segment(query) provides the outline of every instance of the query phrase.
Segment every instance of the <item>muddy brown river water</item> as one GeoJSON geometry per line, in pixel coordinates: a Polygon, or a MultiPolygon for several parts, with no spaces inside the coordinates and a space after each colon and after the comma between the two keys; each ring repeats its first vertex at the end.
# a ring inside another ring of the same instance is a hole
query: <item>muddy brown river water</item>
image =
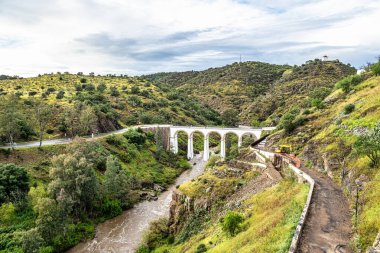
{"type": "Polygon", "coordinates": [[[181,184],[194,178],[201,174],[204,170],[205,164],[201,155],[197,155],[190,161],[193,165],[192,168],[182,173],[177,179],[175,183],[159,196],[157,201],[143,201],[123,213],[123,214],[98,225],[96,229],[96,235],[94,239],[81,243],[71,249],[66,253],[83,253],[87,252],[102,253],[133,253],[139,245],[145,230],[149,227],[150,222],[161,217],[169,217],[169,209],[172,196],[172,192],[176,185],[181,184]]]}

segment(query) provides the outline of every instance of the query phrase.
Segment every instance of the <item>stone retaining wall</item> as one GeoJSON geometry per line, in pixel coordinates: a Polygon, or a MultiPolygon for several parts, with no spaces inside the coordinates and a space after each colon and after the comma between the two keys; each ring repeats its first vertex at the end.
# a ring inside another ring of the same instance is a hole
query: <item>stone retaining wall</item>
{"type": "MultiPolygon", "coordinates": [[[[302,171],[293,165],[293,161],[291,159],[282,156],[282,161],[286,163],[291,170],[299,177],[304,179],[309,183],[310,187],[307,199],[297,226],[288,252],[292,253],[296,252],[301,236],[302,230],[309,211],[312,197],[314,191],[315,181],[306,173],[302,171]]],[[[254,149],[253,148],[259,161],[265,161],[267,158],[273,161],[276,154],[271,152],[254,149]]]]}

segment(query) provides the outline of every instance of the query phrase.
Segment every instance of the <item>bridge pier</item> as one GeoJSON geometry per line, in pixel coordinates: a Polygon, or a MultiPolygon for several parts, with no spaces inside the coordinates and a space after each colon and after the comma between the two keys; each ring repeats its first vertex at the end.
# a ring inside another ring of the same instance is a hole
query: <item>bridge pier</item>
{"type": "Polygon", "coordinates": [[[238,135],[238,148],[239,152],[242,145],[242,138],[243,136],[242,135],[238,135]]]}
{"type": "Polygon", "coordinates": [[[208,161],[209,157],[209,138],[210,137],[206,136],[204,138],[204,146],[203,159],[204,161],[208,161]]]}
{"type": "Polygon", "coordinates": [[[187,156],[188,159],[192,159],[194,157],[193,146],[193,135],[189,135],[188,138],[188,142],[187,149],[188,147],[187,156]]]}
{"type": "Polygon", "coordinates": [[[220,146],[221,144],[220,152],[220,156],[222,160],[224,160],[226,155],[225,140],[225,135],[222,135],[221,140],[220,146]]]}

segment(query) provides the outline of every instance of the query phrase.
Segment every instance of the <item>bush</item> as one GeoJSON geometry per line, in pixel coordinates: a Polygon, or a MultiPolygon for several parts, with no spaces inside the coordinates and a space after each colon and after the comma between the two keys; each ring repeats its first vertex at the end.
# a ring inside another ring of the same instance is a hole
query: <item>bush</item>
{"type": "Polygon", "coordinates": [[[138,86],[133,86],[131,89],[131,93],[134,94],[139,94],[140,90],[138,86]]]}
{"type": "Polygon", "coordinates": [[[85,88],[87,91],[94,91],[95,90],[95,86],[94,85],[90,83],[91,84],[87,84],[85,88]]]}
{"type": "Polygon", "coordinates": [[[289,112],[283,115],[280,121],[279,127],[285,130],[286,133],[290,133],[296,129],[299,126],[303,125],[307,120],[304,116],[298,115],[299,111],[298,109],[294,109],[289,112]]]}
{"type": "Polygon", "coordinates": [[[376,76],[379,75],[380,75],[380,61],[376,63],[371,66],[371,70],[376,76]]]}
{"type": "Polygon", "coordinates": [[[82,91],[83,89],[81,85],[79,84],[75,84],[75,90],[78,92],[82,91]]]}
{"type": "Polygon", "coordinates": [[[102,208],[102,213],[108,218],[114,217],[121,214],[122,213],[122,209],[121,204],[119,200],[111,200],[107,198],[106,198],[103,203],[102,208]]]}
{"type": "Polygon", "coordinates": [[[344,114],[347,114],[345,115],[349,114],[354,111],[355,107],[355,105],[353,104],[349,104],[345,106],[344,109],[344,114]]]}
{"type": "Polygon", "coordinates": [[[150,250],[151,250],[160,246],[166,243],[169,235],[169,231],[168,222],[167,218],[161,218],[152,222],[150,225],[149,230],[144,234],[143,241],[145,246],[150,250]]]}
{"type": "Polygon", "coordinates": [[[61,90],[60,90],[56,96],[56,99],[62,99],[64,97],[65,91],[61,90]]]}
{"type": "Polygon", "coordinates": [[[145,143],[146,139],[146,134],[141,131],[139,131],[134,129],[130,129],[125,133],[123,135],[128,141],[129,142],[138,145],[142,145],[145,143]]]}
{"type": "Polygon", "coordinates": [[[34,96],[38,93],[35,91],[31,91],[27,94],[30,96],[34,96]]]}
{"type": "Polygon", "coordinates": [[[196,253],[200,253],[207,252],[207,248],[205,244],[202,244],[198,245],[198,246],[195,252],[196,253]]]}
{"type": "Polygon", "coordinates": [[[226,215],[222,218],[221,223],[223,231],[227,232],[230,236],[234,236],[235,235],[240,231],[241,225],[241,224],[244,220],[244,218],[242,214],[236,212],[230,211],[228,211],[226,215]]]}
{"type": "Polygon", "coordinates": [[[110,88],[110,95],[116,97],[120,95],[120,94],[116,87],[115,88],[114,86],[110,88]]]}
{"type": "Polygon", "coordinates": [[[351,89],[352,86],[355,86],[364,80],[363,79],[360,75],[352,75],[343,79],[336,83],[335,87],[338,89],[340,88],[346,93],[348,93],[351,89]]]}
{"type": "Polygon", "coordinates": [[[4,203],[6,201],[11,201],[9,202],[17,201],[25,197],[25,196],[29,190],[29,179],[25,169],[16,165],[12,164],[0,164],[0,203],[4,203]]]}
{"type": "Polygon", "coordinates": [[[87,81],[87,79],[85,78],[81,78],[80,81],[82,83],[86,83],[87,81]]]}
{"type": "Polygon", "coordinates": [[[106,90],[107,86],[103,83],[102,83],[97,86],[97,90],[100,92],[104,92],[106,90]]]}
{"type": "Polygon", "coordinates": [[[3,203],[0,208],[0,222],[1,224],[5,224],[12,220],[14,216],[15,212],[15,208],[13,204],[11,203],[3,203]]]}

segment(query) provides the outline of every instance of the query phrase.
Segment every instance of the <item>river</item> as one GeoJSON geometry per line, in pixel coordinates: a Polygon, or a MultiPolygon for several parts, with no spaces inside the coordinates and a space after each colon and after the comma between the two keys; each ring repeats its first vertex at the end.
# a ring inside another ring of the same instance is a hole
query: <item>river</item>
{"type": "Polygon", "coordinates": [[[87,252],[102,253],[108,252],[117,253],[133,253],[139,245],[145,230],[149,227],[149,223],[161,217],[169,217],[169,209],[172,196],[172,192],[175,186],[191,180],[199,175],[204,171],[205,163],[202,158],[202,154],[198,154],[189,162],[192,164],[192,168],[182,173],[168,190],[160,194],[157,201],[144,201],[137,204],[132,208],[123,212],[123,214],[98,225],[96,229],[96,235],[94,239],[83,242],[70,249],[67,253],[83,253],[87,252]]]}

